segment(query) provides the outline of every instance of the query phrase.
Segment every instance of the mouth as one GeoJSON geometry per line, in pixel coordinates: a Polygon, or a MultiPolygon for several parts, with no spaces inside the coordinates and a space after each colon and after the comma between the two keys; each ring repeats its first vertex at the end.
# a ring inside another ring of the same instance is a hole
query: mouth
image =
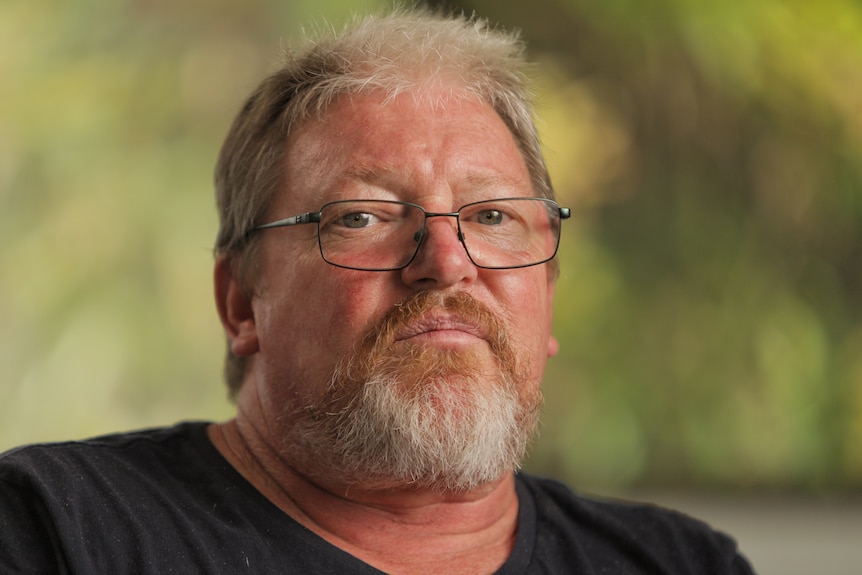
{"type": "Polygon", "coordinates": [[[443,343],[469,343],[478,340],[487,341],[489,337],[488,331],[476,323],[468,321],[461,317],[451,314],[432,314],[412,322],[396,332],[394,340],[396,344],[401,341],[410,341],[414,342],[425,341],[443,343]]]}

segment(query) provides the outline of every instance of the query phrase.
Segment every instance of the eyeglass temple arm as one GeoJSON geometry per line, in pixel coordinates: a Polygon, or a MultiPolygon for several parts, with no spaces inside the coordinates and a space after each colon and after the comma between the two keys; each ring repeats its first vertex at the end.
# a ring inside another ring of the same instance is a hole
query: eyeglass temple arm
{"type": "Polygon", "coordinates": [[[257,230],[297,225],[311,223],[316,223],[320,221],[321,215],[320,211],[301,214],[254,227],[253,230],[257,230]]]}
{"type": "Polygon", "coordinates": [[[571,216],[571,212],[570,208],[559,207],[559,212],[561,220],[562,219],[569,219],[571,216]]]}

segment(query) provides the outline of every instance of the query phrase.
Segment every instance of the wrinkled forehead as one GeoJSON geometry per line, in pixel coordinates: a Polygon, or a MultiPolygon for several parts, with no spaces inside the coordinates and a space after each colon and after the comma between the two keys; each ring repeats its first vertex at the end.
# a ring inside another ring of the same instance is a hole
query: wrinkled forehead
{"type": "MultiPolygon", "coordinates": [[[[316,193],[324,193],[341,178],[370,179],[391,173],[395,186],[408,181],[421,183],[423,178],[439,177],[529,181],[526,165],[509,129],[490,105],[472,94],[453,90],[406,92],[394,96],[376,92],[344,96],[330,103],[324,113],[306,119],[292,130],[286,142],[282,191],[302,197],[311,185],[316,193]]],[[[517,195],[532,195],[528,189],[517,195]]]]}
{"type": "Polygon", "coordinates": [[[370,90],[359,92],[341,94],[330,100],[319,102],[312,113],[295,119],[286,138],[286,150],[290,152],[299,134],[312,130],[328,129],[331,133],[331,145],[337,146],[343,134],[356,130],[372,131],[379,128],[391,111],[397,109],[404,110],[412,106],[417,115],[427,110],[438,112],[441,120],[447,115],[463,111],[465,107],[483,108],[503,123],[503,120],[488,101],[464,87],[446,83],[439,84],[434,83],[403,90],[370,90]]]}

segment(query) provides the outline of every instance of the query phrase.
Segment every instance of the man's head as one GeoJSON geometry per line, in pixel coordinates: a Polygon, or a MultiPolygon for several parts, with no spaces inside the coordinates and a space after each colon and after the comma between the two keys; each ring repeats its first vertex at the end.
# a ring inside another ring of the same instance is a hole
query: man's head
{"type": "MultiPolygon", "coordinates": [[[[536,196],[554,198],[534,125],[532,105],[526,82],[523,48],[516,35],[490,29],[486,22],[459,17],[447,18],[423,12],[400,12],[384,17],[370,17],[359,21],[342,33],[324,36],[303,49],[289,54],[284,66],[265,80],[249,98],[234,122],[221,151],[215,176],[220,225],[215,247],[216,255],[228,255],[245,290],[254,291],[256,237],[248,232],[261,221],[282,181],[285,148],[288,135],[303,120],[325,113],[329,105],[340,96],[379,90],[391,98],[402,92],[419,92],[434,85],[467,91],[488,103],[508,126],[528,166],[536,196]]],[[[228,351],[226,378],[231,393],[236,394],[242,381],[243,361],[228,351]]]]}
{"type": "Polygon", "coordinates": [[[228,384],[239,397],[239,412],[276,435],[279,449],[312,468],[324,461],[357,479],[407,481],[449,489],[467,489],[516,466],[533,428],[541,396],[539,386],[546,358],[557,350],[550,332],[553,273],[551,264],[502,270],[476,266],[483,261],[499,268],[534,256],[488,257],[479,235],[461,228],[520,220],[522,214],[494,209],[453,215],[467,204],[507,198],[551,197],[552,193],[535,132],[523,74],[522,48],[515,38],[464,18],[447,19],[421,12],[366,19],[291,56],[284,68],[265,81],[240,112],[223,147],[216,174],[221,226],[217,242],[216,292],[229,343],[228,384]],[[388,271],[358,271],[342,246],[368,240],[389,216],[365,208],[316,225],[292,225],[322,218],[321,206],[346,200],[405,202],[442,216],[425,219],[412,237],[419,247],[411,261],[388,271]],[[469,444],[492,456],[457,470],[452,460],[469,444]],[[325,262],[318,244],[318,228],[341,258],[340,268],[325,262]],[[287,218],[291,226],[262,230],[255,227],[287,218]]]}

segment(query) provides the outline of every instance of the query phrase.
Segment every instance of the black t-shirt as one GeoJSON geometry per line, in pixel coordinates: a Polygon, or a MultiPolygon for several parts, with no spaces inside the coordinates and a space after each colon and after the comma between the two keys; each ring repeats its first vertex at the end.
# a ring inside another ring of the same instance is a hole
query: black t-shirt
{"type": "MultiPolygon", "coordinates": [[[[322,539],[278,509],[232,468],[208,440],[205,423],[184,423],[174,427],[107,436],[84,441],[23,447],[0,456],[0,574],[161,574],[232,573],[277,574],[378,574],[382,573],[322,539]]],[[[515,480],[520,504],[516,548],[498,574],[747,574],[753,573],[731,539],[686,516],[652,506],[594,500],[576,494],[561,484],[520,473],[515,480]]]]}

